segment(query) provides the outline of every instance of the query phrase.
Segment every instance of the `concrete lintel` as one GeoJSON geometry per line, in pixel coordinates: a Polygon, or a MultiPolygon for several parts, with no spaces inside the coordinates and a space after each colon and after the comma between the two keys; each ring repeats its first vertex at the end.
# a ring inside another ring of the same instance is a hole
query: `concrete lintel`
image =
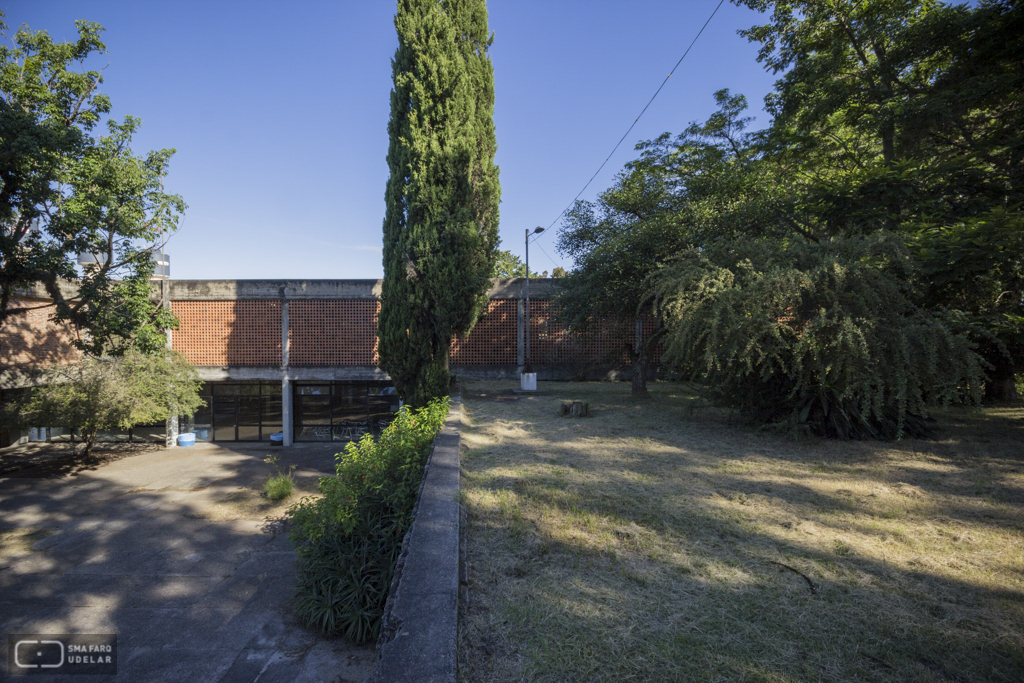
{"type": "MultiPolygon", "coordinates": [[[[166,281],[170,300],[181,301],[193,300],[310,299],[380,299],[383,281],[371,279],[305,280],[170,280],[166,281]]],[[[522,299],[525,295],[525,278],[493,278],[488,294],[491,299],[522,299]]],[[[530,282],[531,298],[548,298],[558,286],[558,280],[549,278],[532,278],[530,282]]]]}
{"type": "Polygon", "coordinates": [[[285,379],[300,381],[320,380],[327,381],[388,381],[390,378],[387,373],[375,366],[293,366],[286,368],[275,366],[198,366],[197,370],[202,381],[253,381],[257,380],[278,381],[285,379]]]}
{"type": "Polygon", "coordinates": [[[453,396],[451,412],[436,441],[426,469],[413,524],[405,540],[400,571],[385,610],[385,621],[397,627],[388,640],[379,644],[381,660],[371,681],[394,683],[455,683],[457,672],[457,641],[460,549],[460,508],[458,497],[460,482],[460,432],[461,401],[453,396]]]}
{"type": "Polygon", "coordinates": [[[169,280],[170,300],[225,300],[248,299],[379,299],[383,280],[367,279],[310,280],[255,280],[169,280]]]}

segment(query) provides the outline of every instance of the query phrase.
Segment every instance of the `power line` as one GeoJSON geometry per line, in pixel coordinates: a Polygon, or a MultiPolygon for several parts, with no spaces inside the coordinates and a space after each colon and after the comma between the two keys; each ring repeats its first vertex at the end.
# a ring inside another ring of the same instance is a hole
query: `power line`
{"type": "Polygon", "coordinates": [[[628,136],[643,115],[685,58],[706,27],[725,1],[721,0],[676,64],[626,132],[620,139],[606,158],[601,164],[597,170],[567,207],[556,217],[548,227],[549,231],[567,211],[571,208],[608,162],[621,144],[628,136]]]}

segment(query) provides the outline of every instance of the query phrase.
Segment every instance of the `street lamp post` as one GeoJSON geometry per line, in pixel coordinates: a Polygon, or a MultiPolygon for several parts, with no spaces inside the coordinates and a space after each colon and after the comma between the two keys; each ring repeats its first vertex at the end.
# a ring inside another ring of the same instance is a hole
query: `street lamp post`
{"type": "Polygon", "coordinates": [[[545,229],[539,226],[532,230],[526,229],[525,234],[526,285],[525,302],[525,352],[524,373],[532,372],[530,360],[530,311],[529,304],[530,300],[529,295],[530,276],[529,263],[529,239],[531,235],[542,233],[545,229]]]}

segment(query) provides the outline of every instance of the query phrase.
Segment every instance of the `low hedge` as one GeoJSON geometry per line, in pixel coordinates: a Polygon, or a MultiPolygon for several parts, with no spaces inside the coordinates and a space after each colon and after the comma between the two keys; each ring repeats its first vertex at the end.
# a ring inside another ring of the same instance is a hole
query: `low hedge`
{"type": "Polygon", "coordinates": [[[321,498],[305,497],[288,510],[293,523],[290,535],[298,550],[298,615],[308,624],[329,635],[339,635],[357,643],[373,642],[379,634],[384,607],[405,533],[412,524],[415,504],[431,445],[450,408],[446,397],[413,412],[404,406],[376,441],[369,433],[337,455],[336,476],[320,478],[321,498]]]}

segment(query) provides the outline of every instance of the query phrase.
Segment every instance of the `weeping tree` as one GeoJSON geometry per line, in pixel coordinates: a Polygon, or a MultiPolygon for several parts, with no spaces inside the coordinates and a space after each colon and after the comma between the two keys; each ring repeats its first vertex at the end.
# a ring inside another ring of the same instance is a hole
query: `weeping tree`
{"type": "Polygon", "coordinates": [[[405,401],[417,407],[448,391],[451,337],[468,335],[485,306],[496,253],[500,189],[495,157],[493,70],[487,52],[491,43],[484,0],[399,0],[395,23],[400,43],[394,56],[388,160],[390,175],[387,185],[383,260],[385,273],[378,326],[380,366],[388,372],[405,401]]]}
{"type": "Polygon", "coordinates": [[[916,266],[905,246],[892,236],[881,233],[865,238],[832,238],[817,244],[801,238],[724,241],[688,251],[652,278],[667,327],[665,359],[708,385],[721,401],[750,413],[763,422],[799,428],[818,435],[845,438],[895,438],[928,434],[926,418],[929,405],[979,401],[983,384],[982,361],[950,312],[916,305],[913,284],[916,266]]]}

